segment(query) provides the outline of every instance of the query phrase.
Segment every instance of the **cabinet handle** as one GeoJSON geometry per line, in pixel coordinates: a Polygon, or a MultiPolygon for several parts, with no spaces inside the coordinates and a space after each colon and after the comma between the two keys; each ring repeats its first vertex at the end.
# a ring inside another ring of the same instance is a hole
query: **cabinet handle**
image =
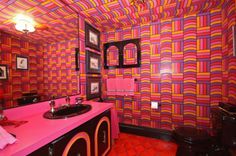
{"type": "Polygon", "coordinates": [[[53,156],[53,147],[49,147],[48,150],[48,154],[49,156],[53,156]]]}
{"type": "Polygon", "coordinates": [[[105,145],[106,141],[106,132],[107,131],[103,130],[103,141],[102,141],[105,145]]]}

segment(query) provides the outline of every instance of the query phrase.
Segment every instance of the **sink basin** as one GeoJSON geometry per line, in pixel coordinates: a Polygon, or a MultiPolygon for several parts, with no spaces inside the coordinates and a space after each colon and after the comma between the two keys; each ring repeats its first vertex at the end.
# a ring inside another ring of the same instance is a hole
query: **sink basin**
{"type": "Polygon", "coordinates": [[[52,113],[49,111],[45,112],[43,116],[45,117],[43,118],[52,119],[60,119],[67,118],[83,114],[91,110],[91,105],[81,104],[76,105],[64,106],[57,108],[56,108],[54,113],[52,113]]]}
{"type": "Polygon", "coordinates": [[[226,112],[230,114],[236,114],[236,106],[228,103],[221,103],[220,101],[219,107],[221,108],[226,112]]]}

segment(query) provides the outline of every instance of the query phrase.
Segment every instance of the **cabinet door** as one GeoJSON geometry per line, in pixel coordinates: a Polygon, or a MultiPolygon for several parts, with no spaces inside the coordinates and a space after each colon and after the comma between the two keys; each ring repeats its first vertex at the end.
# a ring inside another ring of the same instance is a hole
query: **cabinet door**
{"type": "Polygon", "coordinates": [[[91,155],[91,151],[90,146],[91,148],[90,138],[88,134],[89,133],[84,132],[80,132],[74,136],[68,143],[65,148],[63,154],[63,156],[89,156],[91,155]]]}
{"type": "Polygon", "coordinates": [[[95,130],[94,140],[95,142],[95,156],[104,156],[109,152],[111,145],[111,134],[110,121],[108,117],[106,116],[105,116],[101,118],[98,123],[95,130]]]}
{"type": "Polygon", "coordinates": [[[51,145],[49,144],[46,145],[35,151],[27,155],[30,156],[53,156],[53,149],[51,145]]]}

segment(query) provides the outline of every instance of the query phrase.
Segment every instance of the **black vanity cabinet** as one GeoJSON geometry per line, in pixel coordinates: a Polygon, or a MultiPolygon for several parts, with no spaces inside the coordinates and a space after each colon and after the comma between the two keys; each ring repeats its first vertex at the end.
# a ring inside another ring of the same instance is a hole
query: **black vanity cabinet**
{"type": "Polygon", "coordinates": [[[60,137],[50,143],[31,153],[29,156],[83,156],[101,156],[106,155],[109,151],[111,147],[111,135],[110,114],[110,110],[108,110],[90,120],[80,126],[60,137]]]}
{"type": "Polygon", "coordinates": [[[94,134],[94,142],[95,156],[104,156],[110,151],[111,145],[111,131],[110,116],[106,115],[99,119],[99,121],[97,122],[94,134]]]}

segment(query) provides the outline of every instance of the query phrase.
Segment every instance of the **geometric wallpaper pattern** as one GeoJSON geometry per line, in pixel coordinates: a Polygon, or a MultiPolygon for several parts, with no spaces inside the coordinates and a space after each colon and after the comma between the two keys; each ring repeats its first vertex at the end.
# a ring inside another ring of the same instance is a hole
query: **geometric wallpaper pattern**
{"type": "MultiPolygon", "coordinates": [[[[121,0],[117,1],[77,1],[68,1],[66,2],[83,15],[79,20],[79,25],[80,69],[79,73],[74,71],[74,48],[77,47],[77,40],[72,37],[72,40],[62,41],[49,45],[39,46],[28,41],[3,33],[1,34],[0,59],[0,63],[9,65],[9,80],[5,81],[0,81],[0,87],[4,87],[4,97],[7,107],[15,106],[15,101],[20,95],[24,91],[36,90],[41,93],[42,88],[46,87],[46,96],[60,94],[67,95],[70,90],[72,94],[77,93],[78,84],[80,84],[80,92],[82,96],[86,96],[86,68],[84,32],[84,18],[97,27],[104,31],[101,36],[102,43],[126,40],[136,38],[141,38],[141,67],[137,68],[117,69],[103,70],[103,97],[108,101],[114,102],[121,122],[136,125],[155,128],[172,129],[176,126],[181,125],[210,129],[210,108],[218,105],[219,101],[236,103],[236,58],[232,56],[233,47],[232,42],[232,31],[231,27],[236,24],[235,11],[235,2],[232,0],[221,1],[215,0],[210,1],[194,0],[179,1],[173,0],[168,1],[164,0],[158,1],[150,0],[144,8],[137,7],[132,6],[127,0],[121,0]],[[107,96],[105,79],[115,77],[136,78],[134,96],[107,96]],[[30,60],[34,60],[30,65],[30,71],[15,71],[15,54],[22,54],[30,57],[30,60]],[[150,101],[158,101],[161,105],[157,111],[150,108],[150,101]],[[29,76],[28,72],[33,72],[33,77],[29,76]],[[48,65],[48,67],[43,68],[41,64],[48,65]],[[24,87],[19,85],[22,80],[24,87]],[[31,89],[29,84],[34,84],[31,89]],[[36,57],[36,55],[42,55],[42,57],[36,57]],[[78,81],[78,73],[81,74],[78,81]],[[187,12],[192,13],[184,16],[187,12]],[[45,72],[46,76],[42,76],[45,72]],[[10,99],[14,99],[13,103],[10,99]]],[[[41,4],[51,9],[55,8],[59,13],[63,13],[63,5],[58,3],[56,0],[54,4],[48,2],[41,4]]],[[[30,11],[37,15],[37,6],[30,11]]],[[[133,57],[131,53],[127,53],[129,59],[133,57]]],[[[66,16],[72,20],[74,15],[66,16]]],[[[47,13],[41,10],[45,18],[47,13]]],[[[4,8],[9,10],[10,5],[4,8]]],[[[18,5],[15,0],[11,2],[18,5]]],[[[61,28],[67,24],[63,23],[61,28]]]]}
{"type": "Polygon", "coordinates": [[[36,23],[36,31],[30,34],[31,39],[44,43],[59,42],[62,40],[69,40],[76,37],[77,33],[77,13],[95,26],[95,27],[104,32],[114,29],[118,29],[130,26],[135,26],[150,22],[156,22],[161,19],[165,19],[177,17],[181,17],[187,14],[192,14],[203,13],[213,9],[217,9],[223,5],[224,0],[145,0],[145,3],[136,5],[130,0],[87,0],[82,1],[76,0],[77,1],[67,0],[50,0],[46,1],[38,0],[31,1],[25,0],[12,0],[8,1],[0,1],[0,29],[13,34],[23,34],[14,28],[14,23],[13,19],[17,13],[23,13],[33,17],[36,23]]]}
{"type": "MultiPolygon", "coordinates": [[[[162,20],[148,24],[143,24],[139,26],[125,28],[114,31],[105,32],[102,39],[105,43],[109,42],[125,40],[135,38],[141,38],[141,68],[116,69],[104,70],[103,83],[105,84],[107,78],[121,77],[126,78],[134,77],[138,79],[135,83],[135,91],[134,96],[106,96],[106,87],[104,84],[104,97],[109,101],[115,102],[120,120],[120,122],[134,125],[165,129],[172,129],[177,126],[181,125],[209,129],[211,128],[210,115],[210,108],[218,105],[220,101],[235,103],[236,96],[235,82],[236,73],[235,58],[233,58],[234,63],[227,62],[228,58],[232,58],[232,54],[227,54],[233,49],[228,49],[224,51],[225,45],[221,38],[226,28],[228,31],[227,23],[231,18],[222,14],[222,10],[218,9],[203,13],[190,15],[178,18],[174,18],[162,20]],[[150,101],[157,101],[162,105],[156,110],[150,108],[150,101]],[[226,66],[232,66],[232,69],[224,68],[224,64],[229,64],[226,66]],[[234,78],[234,80],[228,81],[226,80],[234,78]]],[[[235,8],[231,9],[228,15],[232,15],[235,23],[235,8]]],[[[232,39],[226,44],[232,44],[232,39]]]]}
{"type": "Polygon", "coordinates": [[[0,64],[4,64],[8,65],[9,72],[8,75],[8,80],[0,80],[1,85],[0,85],[3,89],[4,107],[12,107],[17,105],[17,99],[21,97],[22,93],[35,91],[39,94],[43,94],[43,47],[35,43],[33,43],[25,39],[20,38],[0,31],[1,36],[0,39],[0,64]],[[24,56],[28,57],[29,66],[29,70],[16,70],[16,55],[24,56]]]}
{"type": "Polygon", "coordinates": [[[223,4],[224,0],[145,0],[144,4],[133,5],[132,0],[115,0],[109,1],[95,0],[97,1],[91,0],[87,0],[85,1],[66,1],[68,5],[74,9],[78,12],[87,20],[98,28],[105,32],[110,30],[124,28],[128,26],[135,26],[150,22],[156,22],[161,19],[165,19],[183,16],[187,14],[194,14],[206,12],[213,9],[219,8],[223,4]]]}
{"type": "Polygon", "coordinates": [[[35,21],[36,25],[35,31],[31,33],[27,37],[35,41],[42,43],[46,43],[59,42],[63,40],[69,40],[73,38],[77,37],[77,14],[72,10],[63,2],[59,0],[46,0],[48,1],[36,0],[32,1],[26,0],[13,0],[9,1],[0,1],[0,30],[16,35],[23,35],[23,33],[15,29],[15,23],[13,19],[17,14],[22,13],[32,17],[35,21]]]}
{"type": "Polygon", "coordinates": [[[78,39],[73,39],[66,41],[42,45],[34,43],[32,41],[17,37],[13,35],[7,33],[1,32],[0,57],[0,64],[4,64],[8,65],[9,71],[8,76],[8,80],[0,80],[0,87],[3,89],[4,107],[8,108],[17,106],[17,99],[22,97],[22,93],[33,92],[37,92],[40,96],[41,100],[51,99],[52,96],[59,97],[68,95],[79,94],[78,79],[78,73],[75,69],[75,48],[78,44],[78,39]],[[28,57],[29,66],[29,70],[16,70],[16,55],[24,56],[28,57]]]}
{"type": "Polygon", "coordinates": [[[78,40],[76,39],[71,39],[71,40],[54,43],[46,45],[45,44],[44,55],[44,94],[49,100],[52,96],[59,97],[70,95],[74,95],[79,93],[78,88],[78,71],[75,70],[75,48],[76,48],[78,44],[78,40]]]}

